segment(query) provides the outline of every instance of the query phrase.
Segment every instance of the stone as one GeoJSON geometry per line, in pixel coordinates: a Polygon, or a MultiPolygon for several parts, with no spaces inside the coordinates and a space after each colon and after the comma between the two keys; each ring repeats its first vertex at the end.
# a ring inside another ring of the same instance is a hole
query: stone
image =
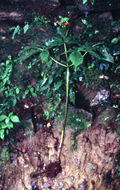
{"type": "Polygon", "coordinates": [[[19,23],[23,22],[24,20],[24,16],[23,12],[17,11],[4,11],[0,10],[0,21],[15,21],[19,23]]]}
{"type": "Polygon", "coordinates": [[[50,13],[54,11],[54,10],[60,6],[60,0],[45,0],[47,1],[41,0],[37,0],[35,1],[33,2],[35,3],[30,3],[29,0],[26,4],[26,8],[29,8],[38,12],[41,14],[46,13],[50,13]]]}
{"type": "Polygon", "coordinates": [[[104,89],[103,89],[99,91],[98,91],[96,95],[92,100],[90,104],[90,107],[92,107],[102,103],[103,101],[107,100],[110,95],[110,92],[108,90],[104,89]]]}
{"type": "Polygon", "coordinates": [[[86,12],[95,11],[93,12],[103,11],[115,9],[119,9],[120,7],[120,1],[118,0],[105,0],[107,1],[101,0],[102,1],[98,0],[95,0],[95,3],[92,5],[90,1],[90,0],[87,1],[87,3],[83,4],[83,0],[75,0],[76,5],[77,5],[81,12],[86,12]]]}

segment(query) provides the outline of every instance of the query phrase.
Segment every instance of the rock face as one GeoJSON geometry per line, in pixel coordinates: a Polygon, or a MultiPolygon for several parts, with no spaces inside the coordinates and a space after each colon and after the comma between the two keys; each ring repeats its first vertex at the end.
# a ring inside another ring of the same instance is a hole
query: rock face
{"type": "Polygon", "coordinates": [[[94,125],[76,137],[77,143],[77,150],[71,150],[71,140],[73,136],[73,130],[70,129],[66,131],[66,135],[63,147],[60,162],[57,166],[57,150],[58,144],[60,137],[58,130],[55,126],[51,129],[47,128],[42,128],[37,132],[35,136],[31,136],[24,140],[19,143],[16,148],[18,153],[16,158],[12,160],[12,166],[14,166],[11,173],[6,171],[6,175],[5,182],[6,186],[5,190],[9,187],[9,190],[23,190],[40,189],[49,190],[47,189],[56,190],[62,190],[60,189],[69,190],[112,190],[114,185],[114,190],[118,190],[120,186],[118,182],[115,183],[113,176],[117,169],[114,166],[114,162],[117,152],[120,151],[118,140],[114,126],[113,122],[111,126],[111,123],[114,119],[114,117],[111,118],[111,112],[113,112],[112,108],[110,108],[105,111],[101,113],[101,117],[107,116],[108,120],[104,123],[104,118],[100,119],[100,114],[96,120],[94,125]],[[53,173],[53,169],[56,169],[56,175],[52,175],[53,173]]]}
{"type": "Polygon", "coordinates": [[[39,12],[40,15],[47,14],[51,13],[52,12],[58,7],[60,6],[60,1],[58,0],[49,0],[45,1],[43,0],[39,1],[41,0],[36,0],[34,3],[26,2],[26,8],[31,9],[34,11],[39,12]]]}
{"type": "Polygon", "coordinates": [[[1,11],[0,9],[0,21],[18,21],[16,22],[20,23],[24,21],[24,14],[22,12],[14,11],[1,11]]]}
{"type": "Polygon", "coordinates": [[[10,2],[10,3],[18,5],[21,4],[19,5],[24,5],[28,8],[31,8],[37,11],[38,9],[41,13],[43,10],[44,14],[46,11],[47,13],[52,11],[58,7],[60,6],[60,1],[58,0],[45,0],[47,1],[41,0],[29,0],[31,1],[25,0],[20,1],[22,0],[12,0],[8,2],[10,2]]]}
{"type": "Polygon", "coordinates": [[[6,7],[10,5],[12,6],[21,7],[24,9],[28,8],[40,13],[40,14],[44,15],[42,14],[46,13],[44,14],[49,13],[53,11],[58,7],[61,5],[60,0],[44,0],[46,1],[42,0],[29,0],[31,1],[27,0],[4,0],[6,1],[2,0],[1,1],[1,5],[5,5],[6,7]]]}
{"type": "Polygon", "coordinates": [[[90,1],[91,0],[88,0],[88,2],[84,4],[83,5],[83,0],[75,0],[75,1],[77,5],[80,10],[85,12],[86,11],[88,12],[93,11],[97,12],[98,11],[103,11],[115,9],[117,8],[118,10],[120,7],[120,1],[118,0],[109,0],[103,1],[105,0],[98,1],[100,0],[95,0],[95,3],[92,5],[90,1]]]}
{"type": "Polygon", "coordinates": [[[108,90],[104,89],[100,90],[99,93],[98,91],[96,95],[92,100],[90,104],[90,107],[95,106],[101,103],[103,102],[101,101],[105,101],[110,95],[110,92],[108,90]]]}

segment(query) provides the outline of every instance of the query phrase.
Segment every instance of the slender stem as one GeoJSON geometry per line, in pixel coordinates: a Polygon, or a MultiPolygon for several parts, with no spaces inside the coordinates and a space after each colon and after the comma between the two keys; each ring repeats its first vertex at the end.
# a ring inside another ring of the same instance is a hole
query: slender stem
{"type": "Polygon", "coordinates": [[[71,65],[68,66],[70,67],[74,65],[75,64],[71,64],[71,65]]]}
{"type": "Polygon", "coordinates": [[[69,66],[67,66],[67,70],[66,81],[66,98],[65,109],[65,113],[62,127],[62,131],[61,136],[60,143],[58,151],[58,160],[60,160],[61,153],[64,140],[65,134],[65,130],[67,118],[68,112],[68,105],[69,91],[69,75],[70,71],[69,70],[69,66]]]}
{"type": "Polygon", "coordinates": [[[65,56],[66,56],[66,62],[68,59],[67,54],[67,50],[66,43],[64,43],[65,56]]]}
{"type": "Polygon", "coordinates": [[[85,56],[88,52],[85,52],[83,55],[84,58],[85,56]]]}
{"type": "Polygon", "coordinates": [[[62,66],[67,67],[67,66],[61,63],[52,57],[50,56],[51,59],[58,64],[62,66]]]}
{"type": "Polygon", "coordinates": [[[64,47],[65,55],[67,64],[67,68],[66,83],[66,97],[65,110],[64,121],[63,119],[62,129],[60,141],[60,144],[58,150],[58,160],[60,160],[61,153],[64,141],[65,134],[65,130],[67,118],[68,112],[68,106],[69,92],[69,72],[70,74],[68,61],[67,50],[66,44],[64,41],[64,47]]]}

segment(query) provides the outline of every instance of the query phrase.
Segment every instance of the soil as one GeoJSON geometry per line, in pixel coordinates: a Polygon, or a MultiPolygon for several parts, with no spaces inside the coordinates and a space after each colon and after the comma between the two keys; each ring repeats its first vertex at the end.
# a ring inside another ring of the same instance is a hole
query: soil
{"type": "Polygon", "coordinates": [[[109,116],[112,112],[114,115],[113,108],[109,107],[100,114],[96,119],[91,127],[85,131],[80,134],[76,136],[77,145],[77,149],[73,149],[72,145],[73,133],[73,129],[67,129],[64,143],[60,160],[58,160],[58,152],[57,152],[60,139],[60,133],[59,126],[56,126],[55,121],[52,126],[50,125],[40,127],[36,134],[30,134],[30,130],[21,132],[21,129],[17,135],[18,143],[14,147],[11,143],[9,146],[12,152],[10,155],[11,164],[5,164],[5,168],[2,168],[1,172],[1,176],[0,189],[9,190],[51,190],[94,190],[111,190],[115,189],[118,190],[120,187],[120,182],[115,178],[116,168],[115,164],[116,154],[120,151],[119,140],[115,129],[116,123],[111,123],[113,120],[112,116],[109,120],[105,121],[99,117],[105,118],[106,112],[109,116]]]}

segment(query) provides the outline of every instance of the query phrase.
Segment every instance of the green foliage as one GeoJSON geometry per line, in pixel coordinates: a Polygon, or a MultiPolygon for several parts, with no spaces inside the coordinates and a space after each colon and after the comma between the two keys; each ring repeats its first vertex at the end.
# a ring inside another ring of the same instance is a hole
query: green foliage
{"type": "MultiPolygon", "coordinates": [[[[68,23],[69,22],[69,18],[67,17],[65,17],[59,16],[60,21],[55,22],[58,23],[60,26],[61,24],[59,23],[63,23],[67,22],[68,23]]],[[[64,27],[65,29],[65,25],[62,25],[62,29],[64,27]]]]}
{"type": "Polygon", "coordinates": [[[2,109],[2,112],[6,112],[7,110],[9,112],[16,104],[20,97],[18,94],[20,94],[21,88],[21,87],[16,84],[13,83],[13,79],[12,75],[13,75],[14,66],[11,56],[9,55],[7,60],[4,62],[0,63],[0,92],[1,96],[0,101],[0,114],[2,109]]]}
{"type": "Polygon", "coordinates": [[[48,50],[44,50],[40,53],[40,57],[43,63],[46,62],[49,56],[49,51],[48,50]]]}
{"type": "Polygon", "coordinates": [[[109,118],[107,115],[104,119],[104,121],[107,121],[109,118]]]}
{"type": "Polygon", "coordinates": [[[4,146],[2,149],[0,156],[2,161],[3,160],[4,161],[9,159],[9,150],[7,146],[4,146]]]}
{"type": "Polygon", "coordinates": [[[83,4],[87,3],[87,0],[83,0],[83,4]]]}
{"type": "Polygon", "coordinates": [[[113,44],[117,44],[119,41],[120,40],[116,37],[112,39],[111,42],[113,44]]]}
{"type": "Polygon", "coordinates": [[[69,93],[69,97],[70,101],[74,106],[75,104],[75,93],[72,87],[70,87],[69,93]]]}
{"type": "Polygon", "coordinates": [[[17,27],[12,27],[8,30],[12,31],[13,29],[12,40],[14,40],[17,33],[19,36],[21,32],[21,29],[19,25],[15,26],[17,27]]]}
{"type": "Polygon", "coordinates": [[[110,86],[110,88],[115,87],[119,89],[120,91],[120,84],[114,83],[113,82],[110,86]]]}
{"type": "Polygon", "coordinates": [[[46,116],[46,119],[49,120],[50,118],[50,113],[46,110],[45,109],[43,116],[46,116]]]}
{"type": "MultiPolygon", "coordinates": [[[[90,0],[91,4],[94,5],[95,1],[96,0],[90,0]]],[[[88,1],[89,0],[83,0],[83,4],[86,4],[88,1]]]]}
{"type": "Polygon", "coordinates": [[[17,115],[13,115],[13,112],[11,112],[11,114],[10,112],[8,116],[6,115],[2,115],[4,114],[0,115],[0,138],[3,139],[5,138],[5,133],[8,134],[9,134],[9,130],[14,127],[14,123],[16,123],[20,122],[19,117],[17,115]]]}
{"type": "Polygon", "coordinates": [[[8,30],[13,31],[12,38],[12,40],[14,40],[17,33],[19,36],[23,30],[23,32],[25,35],[26,33],[27,32],[29,28],[29,24],[27,22],[24,27],[23,28],[23,29],[18,25],[16,27],[12,27],[8,30]]]}
{"type": "MultiPolygon", "coordinates": [[[[4,98],[2,98],[2,102],[0,106],[4,111],[5,114],[9,113],[21,98],[31,97],[29,96],[38,97],[41,95],[45,96],[48,99],[53,99],[57,102],[64,100],[65,94],[65,82],[67,73],[66,70],[69,66],[70,73],[70,77],[69,84],[70,82],[69,95],[69,99],[72,104],[75,104],[75,89],[74,82],[79,81],[79,77],[81,76],[88,86],[88,79],[94,75],[93,71],[97,71],[95,61],[90,63],[86,65],[84,62],[84,58],[88,53],[93,57],[95,57],[94,60],[104,60],[113,63],[113,58],[110,54],[107,48],[101,43],[85,42],[81,40],[81,38],[74,36],[71,29],[72,23],[69,22],[69,18],[65,17],[59,17],[57,22],[57,27],[53,29],[54,33],[51,38],[51,36],[47,36],[41,43],[35,42],[28,43],[28,45],[22,46],[17,58],[13,61],[9,55],[7,62],[2,63],[2,68],[0,71],[0,92],[4,98]],[[26,71],[30,73],[31,77],[25,84],[21,84],[22,76],[26,71]],[[36,79],[36,84],[33,86],[31,82],[32,77],[36,79]],[[7,104],[11,106],[6,110],[2,108],[7,107],[7,104]],[[60,24],[63,23],[68,23],[70,25],[60,24]]],[[[16,28],[12,28],[13,32],[12,39],[14,40],[16,34],[28,35],[30,33],[33,26],[40,28],[41,26],[48,27],[50,22],[48,18],[41,16],[43,17],[35,17],[33,25],[26,22],[25,26],[21,29],[18,25],[16,28]]],[[[83,21],[88,29],[92,28],[90,23],[83,19],[83,21]]],[[[97,81],[98,74],[95,79],[97,81]]],[[[54,107],[56,107],[57,103],[56,104],[54,107]]]]}
{"type": "MultiPolygon", "coordinates": [[[[105,60],[113,62],[112,58],[108,52],[108,51],[104,46],[104,52],[101,43],[93,44],[89,43],[81,44],[81,39],[74,36],[71,30],[71,26],[66,26],[60,23],[69,23],[69,18],[65,17],[59,17],[59,20],[56,22],[58,25],[56,29],[56,33],[51,37],[47,37],[42,43],[36,44],[33,43],[26,47],[22,47],[21,51],[19,52],[18,57],[15,61],[18,64],[25,64],[30,71],[35,67],[37,71],[41,70],[41,80],[37,80],[35,88],[32,86],[27,85],[22,97],[24,98],[31,95],[35,97],[39,96],[41,94],[45,96],[49,99],[49,98],[53,97],[53,99],[59,99],[63,100],[65,95],[65,91],[66,69],[68,65],[71,73],[70,81],[71,85],[69,93],[70,102],[74,104],[75,102],[75,95],[74,86],[72,85],[74,80],[78,80],[81,71],[81,75],[84,67],[87,70],[83,73],[87,79],[86,71],[91,69],[91,73],[95,67],[94,63],[91,63],[91,66],[87,67],[84,66],[84,58],[86,54],[90,54],[99,60],[105,60]],[[61,67],[57,66],[60,65],[61,67]]],[[[35,22],[38,23],[38,22],[43,23],[47,25],[49,24],[49,20],[44,17],[35,17],[35,22]]],[[[30,26],[29,29],[30,31],[30,26]]]]}
{"type": "Polygon", "coordinates": [[[0,76],[0,93],[4,91],[5,90],[5,86],[7,83],[8,85],[10,81],[10,77],[12,72],[13,65],[12,67],[11,59],[11,56],[8,56],[8,60],[5,61],[7,62],[3,62],[1,63],[0,76]]]}
{"type": "Polygon", "coordinates": [[[71,61],[75,68],[75,72],[77,69],[77,67],[83,63],[83,57],[81,53],[82,52],[77,51],[73,51],[69,56],[70,61],[71,61]]]}
{"type": "MultiPolygon", "coordinates": [[[[70,71],[77,72],[78,69],[83,63],[85,55],[88,53],[98,58],[101,56],[104,60],[104,57],[101,51],[98,50],[101,48],[96,48],[100,44],[92,44],[92,46],[87,43],[85,45],[81,45],[80,42],[75,36],[73,38],[70,28],[69,18],[60,18],[60,21],[56,22],[58,23],[58,27],[57,28],[56,33],[53,37],[49,37],[44,41],[36,47],[34,46],[23,49],[22,50],[19,54],[20,58],[18,58],[18,62],[19,60],[22,65],[23,62],[33,58],[36,54],[41,59],[42,65],[42,71],[41,76],[43,80],[39,81],[38,83],[38,87],[39,93],[43,95],[47,98],[51,98],[51,97],[63,100],[66,95],[65,111],[63,123],[62,128],[62,134],[59,147],[58,154],[58,160],[60,157],[62,146],[64,139],[65,128],[67,119],[68,109],[68,102],[69,96],[71,101],[71,102],[75,104],[75,94],[72,87],[71,89],[71,86],[69,91],[69,86],[70,82],[73,83],[70,79],[70,71]],[[22,53],[24,53],[24,57],[23,55],[21,60],[21,57],[22,53]],[[61,76],[63,76],[63,77],[61,81],[61,76]]],[[[25,93],[25,97],[28,94],[31,88],[30,89],[26,89],[25,93]]],[[[45,114],[47,119],[49,119],[49,113],[43,113],[45,114]]],[[[37,95],[37,90],[36,93],[37,95]]],[[[88,126],[89,128],[89,123],[88,126]]]]}
{"type": "Polygon", "coordinates": [[[109,62],[111,63],[114,63],[114,58],[113,57],[109,52],[105,46],[103,50],[104,60],[109,62]]]}
{"type": "Polygon", "coordinates": [[[7,161],[8,162],[10,158],[9,150],[7,146],[4,146],[1,151],[0,158],[0,166],[1,168],[3,164],[7,161]]]}
{"type": "Polygon", "coordinates": [[[37,93],[36,95],[35,89],[32,85],[28,85],[26,89],[23,93],[22,97],[24,100],[27,96],[31,97],[30,96],[37,98],[37,93]]]}
{"type": "Polygon", "coordinates": [[[23,28],[24,32],[24,34],[28,31],[29,27],[29,24],[27,22],[23,28]]]}

